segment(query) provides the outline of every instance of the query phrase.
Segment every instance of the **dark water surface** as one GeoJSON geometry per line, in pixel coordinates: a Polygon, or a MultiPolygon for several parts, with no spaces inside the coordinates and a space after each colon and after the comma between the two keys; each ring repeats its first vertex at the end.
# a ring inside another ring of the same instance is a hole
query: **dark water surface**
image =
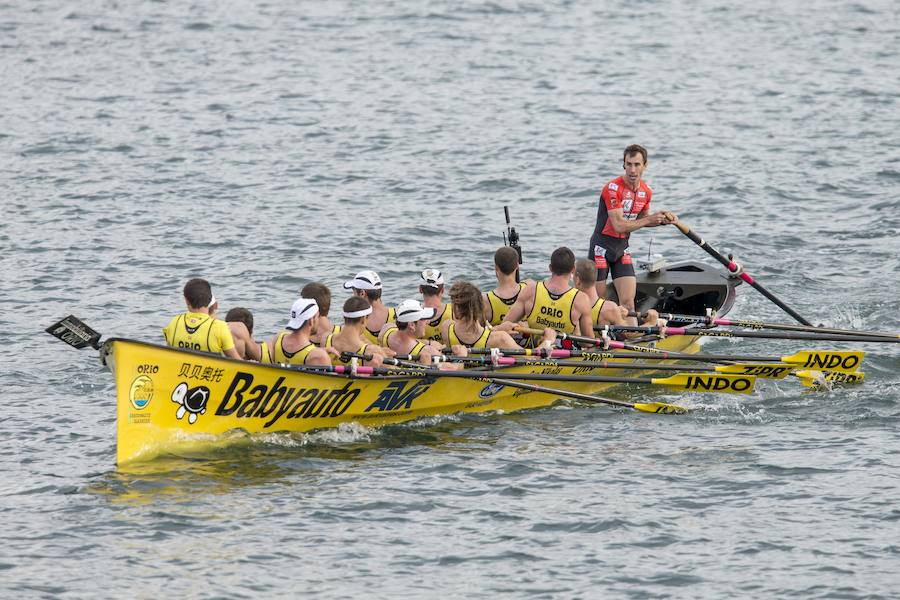
{"type": "MultiPolygon", "coordinates": [[[[512,415],[456,416],[375,430],[351,428],[308,435],[272,435],[116,470],[113,380],[90,351],[75,352],[41,333],[52,320],[74,312],[107,334],[159,340],[159,328],[181,307],[180,288],[189,276],[209,277],[224,310],[239,304],[253,309],[261,336],[278,331],[299,287],[315,279],[336,287],[363,267],[380,272],[389,304],[414,294],[418,271],[429,266],[488,285],[508,204],[525,250],[525,274],[542,277],[550,250],[563,243],[585,252],[601,183],[619,173],[622,147],[640,141],[652,152],[646,176],[658,207],[669,208],[720,250],[733,250],[753,274],[811,320],[833,326],[900,331],[898,276],[900,269],[900,6],[895,2],[632,2],[151,2],[10,2],[0,4],[0,148],[4,217],[0,223],[0,321],[9,343],[0,369],[0,593],[5,597],[348,597],[741,597],[888,598],[900,589],[900,438],[900,351],[893,345],[868,345],[865,385],[810,395],[791,381],[763,383],[751,397],[676,395],[633,387],[613,396],[674,400],[697,409],[685,417],[625,413],[602,407],[557,408],[512,415]]],[[[633,250],[699,260],[706,256],[672,227],[635,233],[633,250]]],[[[734,315],[787,322],[777,308],[744,285],[734,315]]],[[[796,343],[720,341],[706,345],[712,350],[781,354],[802,349],[796,343]]]]}

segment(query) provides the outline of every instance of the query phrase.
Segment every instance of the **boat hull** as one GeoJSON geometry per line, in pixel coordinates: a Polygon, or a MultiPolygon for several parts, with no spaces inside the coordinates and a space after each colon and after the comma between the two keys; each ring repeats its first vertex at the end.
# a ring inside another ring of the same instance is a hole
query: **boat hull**
{"type": "MultiPolygon", "coordinates": [[[[218,356],[114,337],[103,344],[100,357],[115,375],[117,391],[117,461],[118,465],[222,438],[227,433],[238,429],[251,434],[270,432],[302,432],[335,427],[343,423],[357,423],[370,427],[459,412],[515,411],[548,406],[560,400],[557,395],[508,387],[490,380],[490,371],[486,371],[484,379],[397,376],[357,377],[305,371],[283,366],[238,361],[218,356]]],[[[623,376],[622,370],[587,367],[562,367],[547,363],[503,368],[504,372],[623,376]]],[[[599,393],[617,384],[575,381],[546,382],[549,387],[589,394],[599,393]]],[[[700,342],[693,336],[667,338],[655,343],[658,348],[678,352],[697,352],[700,342]]],[[[635,370],[625,371],[626,376],[637,376],[653,370],[650,364],[647,371],[635,370]]]]}

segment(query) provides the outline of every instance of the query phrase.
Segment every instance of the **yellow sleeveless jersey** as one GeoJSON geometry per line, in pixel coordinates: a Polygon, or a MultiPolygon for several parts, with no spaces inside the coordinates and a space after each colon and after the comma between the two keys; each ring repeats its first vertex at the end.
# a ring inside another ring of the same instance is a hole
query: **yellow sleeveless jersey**
{"type": "Polygon", "coordinates": [[[340,332],[343,326],[334,324],[328,334],[321,338],[322,342],[320,343],[313,342],[318,346],[324,348],[327,346],[326,341],[329,335],[334,335],[340,332]]]}
{"type": "MultiPolygon", "coordinates": [[[[390,328],[386,330],[383,336],[383,346],[390,348],[389,338],[400,330],[395,326],[390,328]]],[[[425,348],[426,344],[416,339],[416,343],[413,347],[407,354],[413,355],[417,355],[425,348]]]]}
{"type": "Polygon", "coordinates": [[[275,346],[272,350],[273,358],[275,363],[282,364],[301,365],[305,364],[306,358],[312,350],[316,348],[315,344],[310,343],[293,353],[289,353],[283,349],[283,339],[287,332],[282,332],[277,335],[275,342],[275,346]]]}
{"type": "Polygon", "coordinates": [[[258,342],[260,346],[260,363],[265,364],[269,364],[273,363],[270,349],[267,342],[263,340],[263,341],[258,342]]]}
{"type": "Polygon", "coordinates": [[[449,303],[444,305],[444,309],[440,315],[436,315],[436,318],[428,323],[425,328],[424,339],[429,340],[442,341],[442,336],[441,332],[443,322],[452,318],[452,305],[449,303]]]}
{"type": "Polygon", "coordinates": [[[491,307],[492,315],[490,322],[491,325],[499,325],[503,320],[510,309],[516,301],[520,292],[527,285],[523,282],[519,282],[519,291],[513,297],[506,299],[499,297],[493,290],[487,293],[488,301],[491,307]]]}
{"type": "Polygon", "coordinates": [[[536,283],[534,306],[526,318],[530,327],[540,329],[547,327],[566,333],[575,333],[576,325],[572,318],[572,312],[575,298],[578,292],[577,288],[572,288],[561,294],[553,294],[548,290],[543,282],[536,283]]]}
{"type": "MultiPolygon", "coordinates": [[[[591,312],[592,323],[596,325],[600,324],[600,313],[603,305],[606,300],[602,298],[598,298],[592,307],[591,312]]],[[[593,333],[589,334],[584,335],[593,335],[593,333]]]]}
{"type": "MultiPolygon", "coordinates": [[[[371,343],[376,345],[380,345],[381,343],[379,339],[380,328],[376,331],[372,331],[367,328],[364,328],[363,333],[363,337],[371,343]]],[[[385,323],[396,321],[395,308],[391,307],[388,310],[388,315],[385,323]]]]}
{"type": "Polygon", "coordinates": [[[468,346],[477,349],[486,349],[489,336],[490,336],[491,330],[485,327],[480,337],[473,343],[468,343],[461,340],[455,333],[455,323],[451,323],[448,330],[448,337],[451,345],[455,345],[458,344],[468,346]]]}
{"type": "Polygon", "coordinates": [[[179,348],[217,353],[222,353],[235,347],[232,335],[225,321],[215,319],[206,314],[186,312],[175,316],[163,330],[166,342],[169,346],[179,348]]]}
{"type": "MultiPolygon", "coordinates": [[[[340,356],[330,355],[332,365],[338,365],[349,366],[351,362],[351,359],[343,360],[340,356]]],[[[368,346],[368,343],[364,343],[356,350],[356,354],[365,354],[365,351],[368,346]]],[[[332,340],[335,334],[329,334],[326,339],[324,345],[325,347],[332,346],[332,340]]]]}

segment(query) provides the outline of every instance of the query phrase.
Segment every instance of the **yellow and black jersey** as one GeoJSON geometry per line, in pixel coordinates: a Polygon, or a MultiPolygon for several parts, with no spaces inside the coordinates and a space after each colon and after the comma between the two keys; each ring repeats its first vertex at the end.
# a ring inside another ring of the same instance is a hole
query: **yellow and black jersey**
{"type": "Polygon", "coordinates": [[[444,322],[452,318],[452,305],[449,303],[444,305],[444,310],[426,325],[424,336],[424,339],[429,340],[442,341],[442,326],[444,322]]]}
{"type": "Polygon", "coordinates": [[[479,338],[473,342],[467,342],[460,339],[455,332],[455,323],[450,323],[448,330],[448,336],[450,345],[456,345],[458,344],[477,349],[486,349],[491,330],[485,327],[479,338]]]}
{"type": "Polygon", "coordinates": [[[163,330],[164,336],[167,344],[172,347],[216,353],[222,353],[235,347],[232,334],[224,321],[215,319],[207,314],[187,312],[175,316],[163,330]]]}
{"type": "MultiPolygon", "coordinates": [[[[349,366],[351,362],[351,359],[344,360],[341,356],[330,355],[331,361],[333,365],[338,365],[349,366]]],[[[324,347],[333,346],[333,340],[334,334],[329,334],[326,339],[324,347]]],[[[369,344],[364,343],[356,350],[356,354],[364,354],[369,344]]]]}
{"type": "Polygon", "coordinates": [[[531,311],[525,318],[531,328],[541,329],[548,327],[566,333],[574,333],[577,328],[572,316],[575,299],[578,293],[577,288],[571,288],[561,294],[553,294],[548,290],[543,282],[537,282],[535,292],[534,305],[531,311]]]}
{"type": "Polygon", "coordinates": [[[511,308],[515,303],[519,295],[526,285],[524,282],[520,282],[518,291],[512,298],[502,298],[496,294],[493,290],[487,293],[488,301],[491,307],[492,315],[490,322],[491,325],[497,325],[501,323],[511,308]]]}
{"type": "MultiPolygon", "coordinates": [[[[363,337],[371,343],[379,346],[381,343],[379,339],[380,328],[374,332],[366,328],[363,331],[363,337]]],[[[396,319],[395,307],[390,307],[388,310],[388,315],[385,323],[394,322],[396,319]]]]}
{"type": "Polygon", "coordinates": [[[287,332],[281,332],[276,337],[272,351],[272,357],[275,363],[282,364],[301,365],[305,364],[306,359],[311,351],[317,347],[314,344],[310,343],[303,347],[292,353],[287,352],[283,347],[283,339],[287,332]]]}

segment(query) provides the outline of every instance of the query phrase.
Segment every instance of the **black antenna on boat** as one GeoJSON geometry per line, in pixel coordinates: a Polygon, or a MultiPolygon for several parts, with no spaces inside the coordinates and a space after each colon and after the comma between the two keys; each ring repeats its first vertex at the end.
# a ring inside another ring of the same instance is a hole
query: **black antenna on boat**
{"type": "MultiPolygon", "coordinates": [[[[519,244],[519,236],[514,227],[511,227],[510,217],[509,215],[508,206],[504,206],[505,217],[507,228],[507,232],[504,232],[504,244],[516,250],[518,257],[518,264],[523,265],[522,254],[522,250],[519,244]]],[[[520,274],[518,268],[516,271],[516,282],[520,282],[520,274]]]]}

